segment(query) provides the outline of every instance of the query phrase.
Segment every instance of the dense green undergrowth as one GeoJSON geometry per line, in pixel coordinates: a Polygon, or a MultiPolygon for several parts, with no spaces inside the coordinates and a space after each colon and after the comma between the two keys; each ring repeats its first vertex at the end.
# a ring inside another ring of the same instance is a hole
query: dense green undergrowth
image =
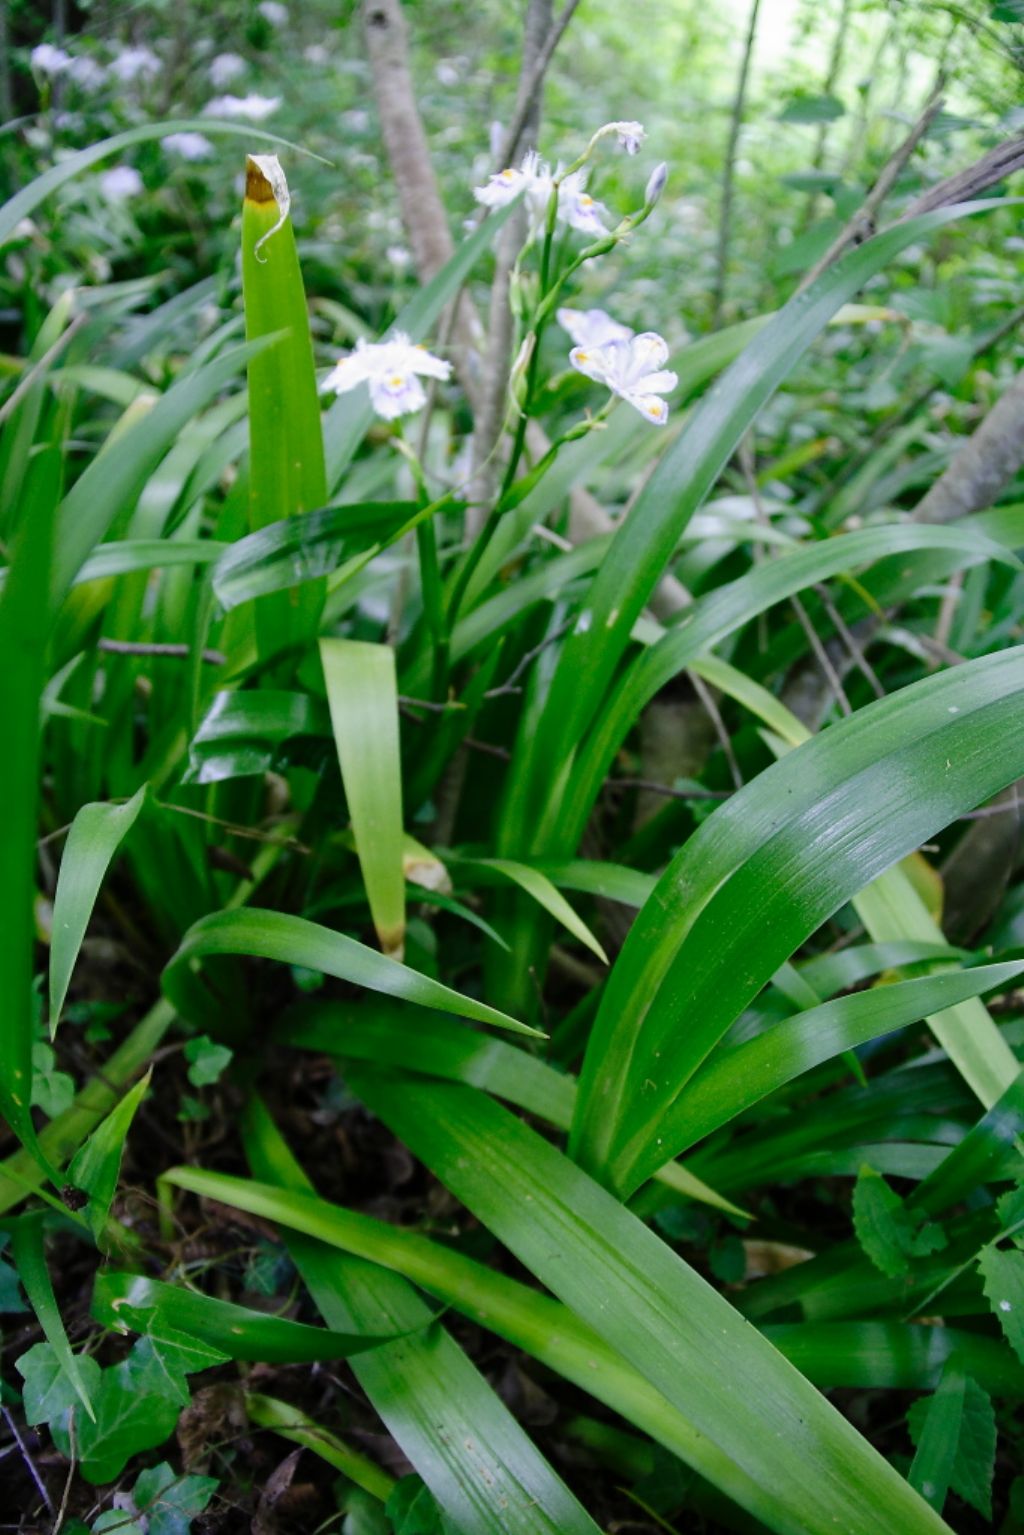
{"type": "Polygon", "coordinates": [[[0,1172],[5,1479],[21,1529],[147,1532],[338,1529],[349,1535],[683,1529],[896,1535],[1022,1527],[1019,1402],[1024,1394],[1023,907],[1016,784],[1024,777],[1023,494],[1013,450],[968,506],[940,505],[972,430],[988,465],[1019,435],[1013,184],[880,224],[795,292],[678,347],[593,307],[594,284],[642,257],[666,209],[664,167],[638,122],[592,123],[552,167],[528,158],[481,180],[472,228],[382,335],[339,356],[313,321],[287,183],[302,153],[242,123],[139,122],[29,180],[0,211],[9,291],[24,298],[49,209],[97,167],[177,133],[217,132],[247,174],[240,223],[240,276],[218,305],[205,281],[152,306],[149,286],[64,284],[24,320],[24,354],[6,356],[0,404],[0,710],[8,742],[0,758],[0,1104],[11,1138],[0,1172]],[[511,378],[494,346],[468,358],[455,313],[508,257],[511,378]],[[920,363],[956,293],[981,319],[940,356],[948,392],[872,359],[894,340],[920,363]],[[489,366],[501,406],[490,439],[481,427],[489,366]],[[608,208],[587,191],[614,164],[608,208]]]}

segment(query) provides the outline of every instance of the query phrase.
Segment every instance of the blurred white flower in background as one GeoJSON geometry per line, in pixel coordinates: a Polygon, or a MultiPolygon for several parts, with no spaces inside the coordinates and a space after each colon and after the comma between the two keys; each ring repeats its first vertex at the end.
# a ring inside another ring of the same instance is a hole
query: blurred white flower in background
{"type": "Polygon", "coordinates": [[[260,14],[274,27],[280,28],[286,25],[289,19],[288,8],[278,0],[262,0],[257,8],[260,14]]]}
{"type": "Polygon", "coordinates": [[[634,334],[631,328],[615,320],[605,311],[599,308],[580,311],[561,306],[556,312],[557,322],[569,335],[578,347],[593,348],[602,346],[612,341],[628,341],[634,334]]]}
{"type": "Polygon", "coordinates": [[[410,266],[412,258],[408,249],[401,245],[391,245],[387,247],[386,254],[388,260],[398,271],[404,271],[410,266]]]}
{"type": "Polygon", "coordinates": [[[30,55],[30,62],[33,71],[40,75],[52,77],[64,71],[71,62],[70,56],[63,50],[48,43],[44,43],[32,48],[30,55]]]}
{"type": "Polygon", "coordinates": [[[442,60],[437,63],[435,70],[436,78],[441,85],[450,88],[458,84],[460,77],[459,69],[450,61],[442,60]]]}
{"type": "Polygon", "coordinates": [[[608,232],[602,216],[607,212],[604,206],[586,192],[586,173],[581,169],[566,176],[559,189],[559,216],[576,229],[589,234],[600,235],[608,232]]]}
{"type": "Polygon", "coordinates": [[[129,83],[138,79],[151,79],[160,73],[163,67],[159,58],[149,49],[145,47],[122,49],[111,61],[109,67],[111,73],[123,83],[129,83]]]}
{"type": "Polygon", "coordinates": [[[106,71],[93,57],[86,55],[71,58],[67,68],[67,76],[76,86],[85,91],[92,91],[102,86],[106,79],[106,71]]]}
{"type": "Polygon", "coordinates": [[[209,66],[209,76],[214,87],[218,89],[230,84],[246,72],[247,65],[244,59],[235,53],[223,53],[214,57],[209,66]]]}
{"type": "Polygon", "coordinates": [[[199,161],[213,153],[213,144],[201,133],[188,131],[168,135],[161,141],[166,150],[188,161],[199,161]]]}
{"type": "Polygon", "coordinates": [[[570,352],[570,361],[577,370],[605,386],[636,409],[653,424],[664,425],[668,416],[668,404],[660,397],[675,387],[678,381],[676,374],[663,368],[669,354],[667,343],[656,333],[646,332],[631,337],[627,340],[613,340],[596,347],[577,346],[570,352]]]}
{"type": "Polygon", "coordinates": [[[327,47],[322,44],[313,44],[304,49],[303,56],[306,61],[315,66],[322,66],[330,61],[330,52],[327,47]]]}
{"type": "Polygon", "coordinates": [[[340,121],[343,127],[348,131],[355,133],[363,133],[370,127],[370,115],[365,109],[353,108],[342,113],[340,121]]]}
{"type": "Polygon", "coordinates": [[[203,109],[203,115],[233,119],[244,119],[257,122],[265,119],[281,106],[281,97],[265,97],[257,93],[250,93],[243,98],[232,95],[228,95],[212,98],[203,109]]]}
{"type": "Polygon", "coordinates": [[[102,194],[110,201],[119,202],[127,200],[140,194],[143,190],[143,182],[140,173],[133,167],[124,165],[111,168],[101,173],[98,179],[102,194]]]}
{"type": "Polygon", "coordinates": [[[419,375],[447,381],[452,366],[428,352],[424,346],[412,344],[405,333],[396,333],[391,339],[382,343],[367,343],[360,338],[354,352],[339,362],[323,380],[321,391],[343,394],[364,382],[368,383],[371,402],[376,413],[384,419],[389,420],[420,410],[427,400],[419,375]]]}

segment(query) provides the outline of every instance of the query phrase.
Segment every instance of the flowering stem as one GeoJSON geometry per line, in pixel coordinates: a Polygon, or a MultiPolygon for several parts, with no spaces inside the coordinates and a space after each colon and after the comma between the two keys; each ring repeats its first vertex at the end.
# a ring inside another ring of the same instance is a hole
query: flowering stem
{"type": "MultiPolygon", "coordinates": [[[[443,699],[447,683],[449,661],[449,630],[445,612],[434,522],[432,516],[417,522],[415,529],[425,621],[433,642],[432,698],[443,699]]],[[[416,453],[401,435],[400,428],[393,444],[406,460],[414,477],[420,509],[428,507],[431,501],[422,465],[416,453]]]]}

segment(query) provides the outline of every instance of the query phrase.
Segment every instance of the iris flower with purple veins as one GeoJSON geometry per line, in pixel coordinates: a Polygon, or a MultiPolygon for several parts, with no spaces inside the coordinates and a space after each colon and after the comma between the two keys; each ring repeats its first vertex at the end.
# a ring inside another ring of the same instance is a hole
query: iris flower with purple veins
{"type": "Polygon", "coordinates": [[[631,328],[615,320],[605,311],[599,308],[580,311],[567,307],[561,307],[556,312],[557,322],[568,334],[578,347],[593,348],[602,346],[611,341],[628,341],[634,334],[631,328]]]}
{"type": "Polygon", "coordinates": [[[586,192],[586,173],[581,170],[569,173],[561,183],[559,191],[559,215],[574,228],[588,234],[599,236],[608,232],[602,216],[607,212],[604,206],[586,192]]]}
{"type": "Polygon", "coordinates": [[[452,365],[432,355],[424,346],[412,344],[406,334],[398,333],[389,340],[381,343],[367,343],[360,338],[354,352],[340,361],[322,382],[321,389],[326,392],[344,393],[365,382],[369,387],[371,402],[376,413],[384,419],[389,420],[417,411],[426,403],[426,395],[420,380],[420,375],[447,381],[452,365]]]}
{"type": "Polygon", "coordinates": [[[577,370],[605,386],[628,403],[653,424],[664,425],[668,416],[668,405],[661,396],[677,386],[677,374],[662,367],[668,358],[668,346],[659,334],[648,332],[636,335],[627,340],[614,340],[597,347],[576,346],[570,353],[570,361],[577,370]]]}
{"type": "Polygon", "coordinates": [[[487,207],[503,207],[510,203],[522,192],[526,192],[526,200],[532,217],[539,219],[545,212],[552,190],[553,182],[549,166],[536,151],[529,151],[525,156],[519,169],[507,168],[489,178],[485,185],[474,189],[476,201],[487,207]]]}

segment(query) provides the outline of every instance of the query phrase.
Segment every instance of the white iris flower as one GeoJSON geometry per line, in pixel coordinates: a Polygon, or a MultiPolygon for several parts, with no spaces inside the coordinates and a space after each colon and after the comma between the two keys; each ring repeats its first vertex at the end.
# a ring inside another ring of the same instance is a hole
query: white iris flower
{"type": "Polygon", "coordinates": [[[262,121],[278,109],[281,104],[281,97],[265,97],[257,93],[250,93],[242,98],[229,94],[211,99],[203,109],[203,115],[231,119],[244,119],[256,122],[262,121]]]}
{"type": "Polygon", "coordinates": [[[519,170],[508,168],[490,177],[487,185],[473,189],[477,201],[487,207],[504,207],[523,191],[532,217],[538,220],[544,216],[552,191],[553,182],[549,166],[536,151],[528,151],[519,170]]]}
{"type": "Polygon", "coordinates": [[[647,332],[632,336],[627,340],[613,340],[597,347],[576,346],[570,353],[570,361],[577,370],[605,386],[636,409],[653,424],[664,425],[668,416],[668,405],[661,396],[677,386],[677,374],[662,367],[668,358],[668,347],[663,338],[655,333],[647,332]]]}
{"type": "Polygon", "coordinates": [[[209,74],[211,81],[215,88],[220,89],[228,85],[245,73],[247,68],[245,60],[237,54],[231,53],[226,53],[215,56],[209,66],[209,74]]]}
{"type": "Polygon", "coordinates": [[[70,56],[63,50],[47,42],[32,48],[30,55],[31,68],[38,74],[53,77],[67,68],[71,61],[70,56]]]}
{"type": "Polygon", "coordinates": [[[556,319],[578,347],[589,348],[601,347],[612,341],[628,341],[634,334],[631,328],[615,320],[605,311],[599,308],[580,311],[567,307],[561,307],[556,312],[556,319]]]}
{"type": "Polygon", "coordinates": [[[68,77],[83,91],[92,91],[100,88],[106,80],[106,71],[91,55],[82,55],[71,59],[67,68],[68,77]]]}
{"type": "Polygon", "coordinates": [[[111,61],[109,67],[111,73],[123,83],[129,83],[137,79],[152,79],[161,72],[162,66],[160,59],[149,49],[145,47],[122,49],[111,61]]]}
{"type": "Polygon", "coordinates": [[[608,232],[602,217],[608,210],[586,192],[586,173],[581,170],[568,174],[561,183],[559,197],[559,215],[574,228],[588,234],[599,236],[608,232]]]}
{"type": "Polygon", "coordinates": [[[101,173],[98,179],[102,195],[112,202],[122,202],[138,195],[143,191],[143,183],[140,173],[131,166],[121,165],[109,169],[101,173]]]}
{"type": "Polygon", "coordinates": [[[165,136],[162,141],[165,150],[178,155],[186,161],[199,161],[213,153],[213,146],[207,137],[201,133],[186,131],[165,136]]]}
{"type": "MultiPolygon", "coordinates": [[[[507,168],[490,177],[487,184],[473,190],[477,201],[487,207],[504,207],[523,192],[534,225],[543,221],[554,186],[554,180],[549,166],[536,151],[529,151],[519,169],[507,168]]],[[[599,235],[608,233],[602,217],[607,210],[586,192],[586,177],[584,171],[575,171],[565,176],[559,187],[558,217],[572,227],[588,234],[599,235]]]]}
{"type": "Polygon", "coordinates": [[[390,340],[380,343],[367,343],[360,338],[354,352],[340,361],[322,382],[321,389],[326,392],[344,393],[366,381],[374,411],[384,419],[389,420],[417,411],[426,403],[426,395],[420,380],[420,375],[447,381],[452,366],[430,353],[423,346],[412,344],[406,334],[396,333],[390,340]]]}

